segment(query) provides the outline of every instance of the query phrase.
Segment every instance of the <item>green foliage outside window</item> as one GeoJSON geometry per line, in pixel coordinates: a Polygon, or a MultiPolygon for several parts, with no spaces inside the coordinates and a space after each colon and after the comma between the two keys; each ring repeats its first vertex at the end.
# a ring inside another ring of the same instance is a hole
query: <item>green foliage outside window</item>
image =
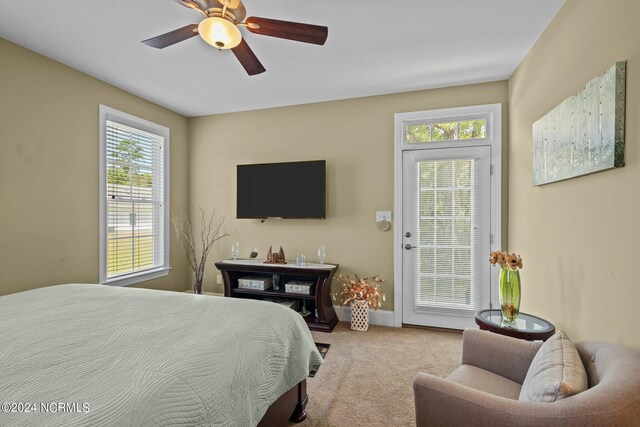
{"type": "Polygon", "coordinates": [[[123,139],[117,146],[116,150],[110,154],[110,163],[107,168],[107,180],[108,184],[124,185],[138,187],[152,187],[152,177],[151,173],[143,171],[144,153],[138,142],[130,139],[123,139]]]}
{"type": "Polygon", "coordinates": [[[420,143],[440,141],[466,140],[486,137],[486,119],[478,119],[456,122],[447,122],[427,124],[407,125],[405,134],[407,143],[420,143]]]}

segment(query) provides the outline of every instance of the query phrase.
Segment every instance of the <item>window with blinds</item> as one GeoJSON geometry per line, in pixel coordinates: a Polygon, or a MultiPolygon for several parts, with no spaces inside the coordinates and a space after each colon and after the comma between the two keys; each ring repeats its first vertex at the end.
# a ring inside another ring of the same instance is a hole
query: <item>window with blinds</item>
{"type": "Polygon", "coordinates": [[[475,159],[452,159],[450,160],[424,161],[418,163],[417,186],[418,225],[417,258],[416,308],[471,311],[478,310],[478,277],[476,266],[480,256],[473,242],[477,240],[476,209],[475,159]]]}
{"type": "Polygon", "coordinates": [[[106,198],[105,205],[106,246],[105,263],[107,281],[163,267],[165,266],[165,235],[167,218],[165,212],[165,158],[164,151],[165,137],[111,120],[105,120],[104,156],[105,166],[104,194],[106,198]]]}

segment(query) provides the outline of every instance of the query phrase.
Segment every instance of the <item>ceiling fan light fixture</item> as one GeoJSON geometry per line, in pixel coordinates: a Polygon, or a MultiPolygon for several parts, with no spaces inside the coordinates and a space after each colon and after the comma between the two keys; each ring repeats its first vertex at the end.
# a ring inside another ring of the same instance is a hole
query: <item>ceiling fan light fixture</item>
{"type": "Polygon", "coordinates": [[[242,36],[240,31],[235,24],[228,20],[220,17],[210,17],[201,21],[198,27],[198,31],[201,37],[210,45],[219,49],[231,49],[237,46],[242,41],[242,36]]]}

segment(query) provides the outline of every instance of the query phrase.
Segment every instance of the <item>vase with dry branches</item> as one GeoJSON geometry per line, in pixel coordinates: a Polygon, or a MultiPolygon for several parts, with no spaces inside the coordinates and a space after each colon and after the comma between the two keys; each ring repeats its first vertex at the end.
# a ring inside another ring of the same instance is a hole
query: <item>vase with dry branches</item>
{"type": "Polygon", "coordinates": [[[201,208],[198,220],[198,231],[195,230],[189,217],[185,214],[180,214],[173,212],[171,216],[173,225],[178,239],[184,248],[189,264],[194,274],[193,294],[203,294],[203,282],[207,258],[215,243],[219,240],[230,235],[223,230],[225,217],[221,217],[216,220],[214,210],[208,218],[201,208]]]}

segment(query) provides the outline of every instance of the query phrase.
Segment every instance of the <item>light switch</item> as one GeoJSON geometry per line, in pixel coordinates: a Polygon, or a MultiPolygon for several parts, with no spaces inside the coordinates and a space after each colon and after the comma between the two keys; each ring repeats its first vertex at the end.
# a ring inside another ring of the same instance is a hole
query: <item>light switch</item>
{"type": "Polygon", "coordinates": [[[384,221],[391,222],[392,211],[376,211],[376,222],[384,221]]]}

